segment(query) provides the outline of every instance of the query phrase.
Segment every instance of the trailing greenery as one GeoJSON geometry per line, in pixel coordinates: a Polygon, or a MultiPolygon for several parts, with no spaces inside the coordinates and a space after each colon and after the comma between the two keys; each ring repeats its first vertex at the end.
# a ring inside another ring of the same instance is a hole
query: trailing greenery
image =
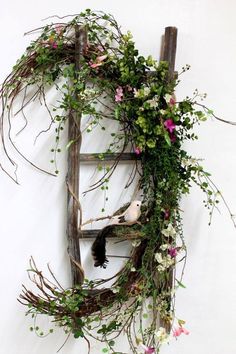
{"type": "MultiPolygon", "coordinates": [[[[189,193],[192,182],[196,183],[206,195],[205,203],[211,215],[218,202],[219,192],[202,166],[182,148],[184,141],[198,139],[192,128],[214,114],[201,103],[202,96],[195,92],[192,98],[188,97],[180,102],[176,101],[174,94],[180,75],[190,68],[185,67],[177,77],[170,79],[167,62],[158,62],[150,56],[146,58],[138,53],[130,33],[123,34],[113,16],[98,12],[87,10],[66,23],[60,22],[42,27],[40,36],[31,42],[24,55],[20,58],[3,84],[1,92],[4,112],[12,112],[15,99],[21,94],[23,98],[20,111],[28,122],[24,111],[26,106],[33,103],[38,99],[44,104],[50,117],[50,124],[47,130],[55,128],[55,138],[51,161],[55,166],[54,173],[58,175],[58,154],[61,150],[61,135],[70,115],[76,118],[82,114],[87,117],[88,123],[85,130],[89,133],[98,126],[104,131],[106,118],[119,123],[119,130],[111,134],[111,141],[104,154],[99,155],[102,161],[106,153],[130,151],[135,153],[140,161],[141,169],[137,164],[128,184],[134,183],[134,177],[139,173],[139,188],[143,196],[142,224],[124,228],[124,234],[133,231],[133,249],[130,258],[120,272],[114,276],[114,282],[111,288],[106,288],[104,280],[92,281],[85,279],[84,283],[70,289],[64,289],[56,280],[54,285],[46,279],[31,260],[31,279],[40,291],[42,295],[36,295],[24,287],[20,301],[28,306],[27,313],[36,319],[38,314],[48,314],[68,334],[72,333],[75,338],[84,338],[89,343],[89,336],[105,343],[104,353],[122,353],[115,347],[115,339],[122,333],[126,334],[132,353],[158,353],[162,344],[172,335],[176,337],[182,333],[189,334],[184,327],[184,321],[176,317],[174,304],[175,292],[179,287],[183,287],[182,278],[176,280],[175,269],[179,262],[185,263],[186,253],[182,230],[182,217],[179,208],[180,197],[189,193]],[[87,31],[87,39],[78,66],[75,62],[75,29],[79,24],[80,30],[87,31]],[[55,87],[61,96],[52,109],[47,103],[45,90],[49,87],[55,87]]],[[[120,154],[111,166],[104,169],[104,175],[87,192],[99,188],[106,190],[110,178],[119,163],[120,154]]],[[[44,335],[35,324],[30,330],[35,330],[40,336],[44,335]]],[[[11,157],[9,151],[5,148],[6,154],[12,164],[17,166],[11,157]]],[[[12,140],[9,132],[9,140],[16,149],[22,155],[12,140]]],[[[67,148],[77,143],[76,139],[68,143],[67,148]]],[[[103,169],[99,163],[99,170],[103,169]]],[[[6,119],[3,113],[2,120],[6,119]]]]}

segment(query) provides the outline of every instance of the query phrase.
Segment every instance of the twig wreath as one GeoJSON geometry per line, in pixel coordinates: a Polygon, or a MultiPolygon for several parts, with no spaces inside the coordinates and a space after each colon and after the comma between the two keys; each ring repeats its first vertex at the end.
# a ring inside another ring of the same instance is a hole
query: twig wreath
{"type": "MultiPolygon", "coordinates": [[[[49,268],[52,280],[47,280],[31,258],[29,276],[39,293],[35,293],[24,286],[19,302],[27,306],[27,314],[32,315],[34,322],[40,313],[52,317],[53,321],[67,333],[86,340],[90,351],[89,336],[105,343],[103,353],[123,353],[115,348],[115,339],[122,333],[126,334],[132,353],[158,353],[162,344],[168,340],[169,335],[179,336],[181,333],[188,334],[184,321],[175,316],[175,291],[182,286],[182,277],[176,279],[175,266],[182,261],[184,269],[186,258],[186,249],[183,236],[181,211],[178,206],[181,196],[189,193],[192,181],[206,194],[204,204],[209,210],[211,216],[221,197],[225,204],[233,221],[233,216],[220,192],[198,160],[189,155],[182,147],[184,141],[198,139],[193,130],[194,125],[206,120],[208,116],[224,121],[217,116],[201,102],[204,97],[197,92],[181,101],[176,101],[174,94],[180,75],[190,68],[185,66],[177,76],[167,80],[168,66],[166,62],[158,62],[150,56],[146,58],[139,55],[130,33],[123,34],[113,16],[87,9],[65,24],[61,19],[57,22],[35,30],[29,33],[41,32],[40,36],[30,44],[2,85],[1,92],[2,107],[1,126],[2,141],[5,153],[11,164],[17,168],[7,148],[6,139],[11,143],[21,156],[28,160],[19,150],[11,138],[11,115],[16,98],[21,94],[22,100],[20,111],[27,125],[25,107],[39,100],[46,108],[51,121],[47,131],[55,128],[55,145],[52,151],[53,157],[51,162],[55,165],[55,174],[58,174],[57,159],[60,148],[61,134],[70,114],[82,114],[89,117],[89,124],[85,127],[88,133],[97,127],[104,129],[103,120],[110,119],[120,123],[120,130],[111,134],[113,138],[107,149],[106,153],[130,151],[135,152],[140,161],[141,169],[137,164],[129,183],[133,183],[135,175],[139,174],[139,189],[142,194],[142,213],[139,223],[131,226],[114,226],[123,239],[131,238],[133,247],[130,258],[121,270],[111,278],[91,281],[85,278],[83,283],[65,290],[49,268]],[[87,34],[87,43],[80,62],[80,71],[76,70],[74,60],[74,40],[75,26],[85,27],[87,34]],[[53,86],[62,96],[52,109],[47,103],[46,89],[53,86]],[[112,287],[106,287],[106,282],[114,280],[112,287]],[[4,133],[8,123],[9,128],[7,138],[4,133]]],[[[119,153],[116,161],[104,173],[103,177],[88,190],[104,189],[119,162],[119,153]]],[[[46,335],[34,324],[31,328],[40,336],[46,335]]],[[[1,164],[2,169],[17,182],[17,175],[11,175],[1,164]]],[[[77,143],[76,139],[67,144],[67,150],[77,143]]]]}

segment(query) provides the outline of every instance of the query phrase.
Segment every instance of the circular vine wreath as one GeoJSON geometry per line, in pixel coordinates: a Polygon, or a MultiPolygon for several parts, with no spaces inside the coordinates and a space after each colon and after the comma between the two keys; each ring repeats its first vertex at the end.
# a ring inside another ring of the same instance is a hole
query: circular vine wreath
{"type": "MultiPolygon", "coordinates": [[[[125,240],[128,236],[133,239],[133,248],[129,259],[121,270],[111,278],[91,281],[85,278],[83,283],[68,289],[62,287],[50,269],[52,282],[43,276],[31,258],[29,276],[40,292],[36,294],[24,286],[19,301],[28,307],[27,312],[36,320],[38,314],[48,314],[57,325],[64,328],[65,332],[86,340],[90,351],[89,336],[105,343],[103,352],[122,353],[115,349],[115,339],[123,332],[127,337],[132,353],[157,353],[171,333],[176,337],[182,333],[189,334],[182,319],[176,318],[175,311],[175,291],[182,286],[182,276],[177,280],[175,271],[176,265],[182,261],[183,267],[187,258],[182,228],[182,219],[179,203],[181,196],[189,193],[192,181],[198,185],[206,195],[204,203],[209,210],[211,216],[220,196],[231,214],[229,208],[221,194],[198,160],[189,155],[182,147],[184,141],[198,139],[192,130],[194,125],[206,120],[208,116],[232,124],[219,118],[201,102],[204,96],[195,91],[192,96],[177,102],[173,93],[181,74],[190,68],[185,66],[176,78],[168,79],[168,63],[158,62],[150,56],[146,58],[140,55],[134,44],[130,33],[123,34],[113,16],[102,13],[86,10],[65,23],[58,16],[58,22],[35,30],[29,33],[41,32],[40,36],[31,42],[24,55],[20,58],[3,84],[1,90],[2,107],[1,124],[3,128],[9,123],[8,140],[21,156],[37,168],[17,147],[11,137],[11,123],[10,118],[16,98],[20,96],[22,100],[20,111],[25,121],[24,129],[27,125],[26,107],[38,99],[47,109],[50,119],[50,125],[38,135],[55,128],[55,145],[51,151],[53,155],[51,162],[55,165],[55,174],[58,174],[58,154],[61,150],[61,135],[70,114],[86,115],[89,119],[86,129],[88,133],[97,127],[104,129],[103,120],[110,119],[120,124],[120,130],[111,134],[113,138],[106,152],[133,151],[139,157],[141,168],[136,164],[136,169],[130,181],[132,183],[135,175],[139,174],[139,188],[142,194],[142,208],[141,223],[131,226],[117,227],[117,231],[125,240]],[[80,71],[76,69],[74,61],[75,41],[75,26],[86,28],[88,41],[80,62],[80,71]],[[53,86],[60,94],[60,100],[52,108],[47,102],[47,89],[53,86]],[[108,288],[105,283],[112,280],[114,284],[108,288]]],[[[119,161],[119,156],[112,166],[106,170],[103,176],[90,190],[98,188],[104,189],[119,161]]],[[[1,134],[5,153],[11,164],[17,169],[17,165],[10,155],[3,129],[1,134]]],[[[46,336],[35,323],[31,328],[41,337],[46,336]]],[[[17,182],[16,174],[12,176],[1,164],[2,169],[17,182]]],[[[69,141],[68,148],[77,141],[69,141]]]]}

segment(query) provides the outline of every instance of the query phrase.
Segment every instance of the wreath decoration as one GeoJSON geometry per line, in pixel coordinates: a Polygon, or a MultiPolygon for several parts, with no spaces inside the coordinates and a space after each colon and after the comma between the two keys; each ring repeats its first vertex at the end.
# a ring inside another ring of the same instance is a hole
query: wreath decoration
{"type": "MultiPolygon", "coordinates": [[[[1,164],[2,170],[18,183],[16,172],[17,166],[7,147],[9,142],[21,156],[37,168],[17,147],[11,137],[11,116],[16,98],[22,96],[20,111],[25,121],[23,129],[27,126],[26,107],[38,100],[46,107],[50,118],[49,127],[36,136],[55,128],[55,139],[51,161],[55,168],[54,174],[58,174],[58,156],[61,150],[61,135],[70,115],[82,114],[88,116],[87,133],[100,127],[104,131],[104,119],[111,119],[120,124],[120,131],[112,133],[112,140],[105,153],[119,153],[114,163],[86,193],[98,188],[105,190],[110,177],[117,167],[122,152],[127,151],[135,152],[138,161],[128,184],[134,183],[134,176],[139,176],[139,189],[142,195],[141,216],[138,223],[131,225],[113,226],[109,232],[114,232],[124,239],[132,239],[133,248],[129,259],[121,270],[110,279],[89,280],[84,278],[82,283],[65,290],[50,269],[52,281],[46,278],[31,258],[29,274],[31,280],[36,286],[38,294],[23,286],[19,301],[27,307],[27,313],[36,320],[38,313],[47,315],[67,333],[86,340],[90,351],[89,337],[105,342],[103,352],[122,353],[115,348],[115,339],[123,332],[127,337],[132,353],[158,353],[162,344],[167,341],[170,333],[176,337],[183,333],[188,334],[184,320],[175,316],[175,292],[179,287],[183,287],[182,276],[177,280],[176,265],[182,262],[183,270],[186,260],[186,250],[182,227],[182,215],[178,205],[182,196],[189,193],[192,183],[196,183],[205,194],[205,206],[209,209],[210,219],[221,197],[233,217],[222,195],[198,160],[189,155],[183,148],[184,141],[198,139],[192,128],[210,116],[224,122],[202,103],[204,96],[195,91],[192,96],[178,102],[175,97],[174,92],[182,73],[189,69],[188,64],[176,77],[168,78],[168,62],[158,62],[150,56],[146,58],[140,55],[134,43],[130,32],[123,34],[113,15],[86,10],[67,22],[59,21],[30,32],[42,31],[39,37],[31,42],[24,55],[18,60],[11,73],[4,82],[1,89],[2,110],[1,124],[4,129],[8,121],[9,128],[7,138],[1,130],[4,152],[15,170],[13,175],[1,164]],[[78,69],[74,62],[75,40],[75,30],[78,26],[87,32],[87,41],[84,46],[78,69]],[[53,86],[62,96],[52,109],[47,102],[47,90],[53,86]],[[112,279],[114,284],[108,288],[105,284],[112,279]]],[[[45,335],[35,324],[31,327],[41,338],[45,335]]],[[[78,142],[76,138],[68,143],[67,149],[78,142]]],[[[122,213],[128,206],[124,206],[116,214],[122,213]]],[[[101,161],[105,155],[100,154],[101,161]]]]}

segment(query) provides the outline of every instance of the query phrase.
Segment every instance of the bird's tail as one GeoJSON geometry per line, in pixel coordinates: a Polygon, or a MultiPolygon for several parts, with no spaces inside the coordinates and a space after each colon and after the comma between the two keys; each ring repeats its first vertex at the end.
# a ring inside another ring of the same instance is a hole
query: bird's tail
{"type": "Polygon", "coordinates": [[[108,262],[109,262],[106,256],[106,238],[111,232],[113,228],[113,226],[111,225],[107,225],[109,226],[104,227],[98,234],[93,244],[91,249],[93,258],[94,260],[94,265],[95,267],[99,267],[106,268],[108,262]]]}

